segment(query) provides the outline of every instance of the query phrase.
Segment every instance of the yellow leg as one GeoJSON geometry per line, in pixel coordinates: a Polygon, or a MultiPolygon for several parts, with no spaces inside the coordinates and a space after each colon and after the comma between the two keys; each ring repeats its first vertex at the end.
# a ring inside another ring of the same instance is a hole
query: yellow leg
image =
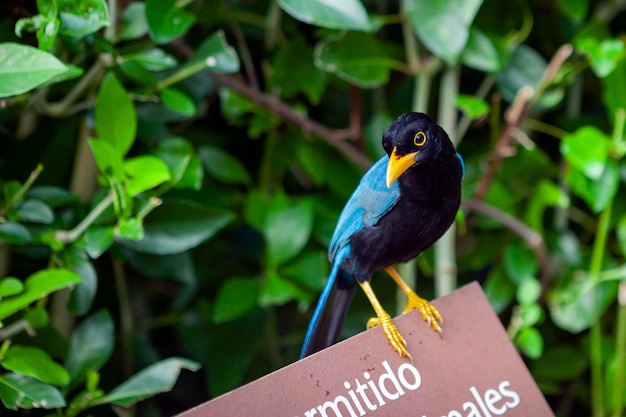
{"type": "Polygon", "coordinates": [[[398,272],[392,266],[384,268],[386,271],[406,295],[408,298],[407,306],[403,312],[404,314],[413,310],[418,309],[422,316],[423,320],[427,322],[430,327],[441,335],[443,334],[441,326],[443,319],[438,310],[429,302],[425,299],[419,297],[401,277],[398,272]]]}
{"type": "Polygon", "coordinates": [[[368,280],[359,284],[373,307],[377,317],[371,318],[368,322],[368,328],[371,328],[380,325],[393,349],[401,355],[399,356],[408,357],[412,362],[412,357],[408,352],[406,346],[406,341],[392,321],[391,317],[383,308],[377,298],[368,280]]]}

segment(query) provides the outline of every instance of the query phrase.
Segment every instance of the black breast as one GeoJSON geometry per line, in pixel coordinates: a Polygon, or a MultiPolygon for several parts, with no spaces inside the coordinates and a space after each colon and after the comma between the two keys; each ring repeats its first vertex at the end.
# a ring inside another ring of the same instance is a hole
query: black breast
{"type": "Polygon", "coordinates": [[[453,222],[460,205],[462,172],[456,156],[445,163],[434,163],[419,165],[409,169],[400,179],[401,196],[393,209],[382,218],[375,226],[366,228],[356,233],[350,241],[351,255],[342,265],[342,271],[358,281],[369,280],[373,271],[414,258],[434,244],[445,232],[453,222]]]}

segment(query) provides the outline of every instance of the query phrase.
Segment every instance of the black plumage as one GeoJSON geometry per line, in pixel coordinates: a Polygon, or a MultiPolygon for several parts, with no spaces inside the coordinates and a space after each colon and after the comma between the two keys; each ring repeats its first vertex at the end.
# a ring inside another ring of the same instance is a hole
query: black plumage
{"type": "MultiPolygon", "coordinates": [[[[396,340],[403,339],[390,320],[380,306],[369,286],[373,271],[384,268],[393,276],[390,266],[415,258],[440,238],[454,221],[461,199],[461,181],[464,170],[463,161],[444,130],[425,114],[412,112],[399,116],[383,134],[382,144],[387,154],[366,173],[341,214],[329,248],[329,257],[333,267],[326,287],[321,296],[312,318],[300,357],[306,356],[337,341],[345,314],[357,284],[362,285],[378,316],[374,323],[381,323],[393,347],[405,356],[408,352],[395,344],[388,332],[397,333],[396,340]],[[338,290],[330,312],[323,313],[336,280],[338,290]],[[323,315],[329,316],[327,326],[320,325],[323,315]]],[[[405,292],[410,299],[409,308],[418,308],[429,321],[441,318],[435,308],[407,288],[405,292]],[[418,304],[411,307],[412,296],[418,304]],[[426,317],[422,308],[427,310],[426,317]]],[[[401,277],[394,278],[402,288],[401,277]]]]}

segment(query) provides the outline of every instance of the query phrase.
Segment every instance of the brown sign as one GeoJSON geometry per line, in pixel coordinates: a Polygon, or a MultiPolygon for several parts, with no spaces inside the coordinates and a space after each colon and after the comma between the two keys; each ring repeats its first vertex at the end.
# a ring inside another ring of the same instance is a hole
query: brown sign
{"type": "Polygon", "coordinates": [[[433,302],[445,318],[443,338],[428,328],[416,310],[393,320],[406,339],[414,362],[399,357],[390,347],[381,329],[373,328],[184,413],[179,417],[240,417],[244,416],[265,417],[374,417],[378,416],[453,417],[546,417],[554,415],[508,337],[478,284],[473,283],[433,302]]]}

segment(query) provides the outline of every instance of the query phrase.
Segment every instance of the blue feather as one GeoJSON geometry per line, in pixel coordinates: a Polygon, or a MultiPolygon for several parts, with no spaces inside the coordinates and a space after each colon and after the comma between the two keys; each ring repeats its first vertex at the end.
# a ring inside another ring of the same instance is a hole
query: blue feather
{"type": "Polygon", "coordinates": [[[462,157],[459,153],[456,153],[456,156],[460,163],[461,167],[461,173],[462,177],[464,176],[465,172],[465,165],[464,161],[462,157]]]}
{"type": "Polygon", "coordinates": [[[397,181],[388,188],[386,184],[386,172],[389,156],[383,156],[365,173],[358,186],[346,204],[340,216],[329,246],[329,258],[332,263],[331,271],[312,316],[301,350],[300,358],[304,357],[310,346],[321,324],[324,312],[339,272],[339,268],[343,261],[350,256],[350,238],[356,233],[364,228],[374,226],[387,213],[393,208],[400,196],[400,189],[397,181]]]}
{"type": "Polygon", "coordinates": [[[305,356],[311,345],[321,323],[324,311],[335,282],[338,275],[339,267],[343,260],[349,256],[350,252],[350,246],[346,245],[337,255],[337,262],[333,263],[330,273],[324,288],[319,298],[318,302],[310,320],[301,350],[299,358],[301,359],[305,356]]]}
{"type": "Polygon", "coordinates": [[[364,228],[373,226],[387,213],[393,208],[400,196],[400,189],[397,180],[388,188],[386,184],[386,170],[389,157],[384,155],[365,173],[358,186],[346,204],[340,216],[334,233],[329,246],[329,258],[331,262],[336,263],[334,258],[337,252],[346,245],[354,234],[364,228]]]}

